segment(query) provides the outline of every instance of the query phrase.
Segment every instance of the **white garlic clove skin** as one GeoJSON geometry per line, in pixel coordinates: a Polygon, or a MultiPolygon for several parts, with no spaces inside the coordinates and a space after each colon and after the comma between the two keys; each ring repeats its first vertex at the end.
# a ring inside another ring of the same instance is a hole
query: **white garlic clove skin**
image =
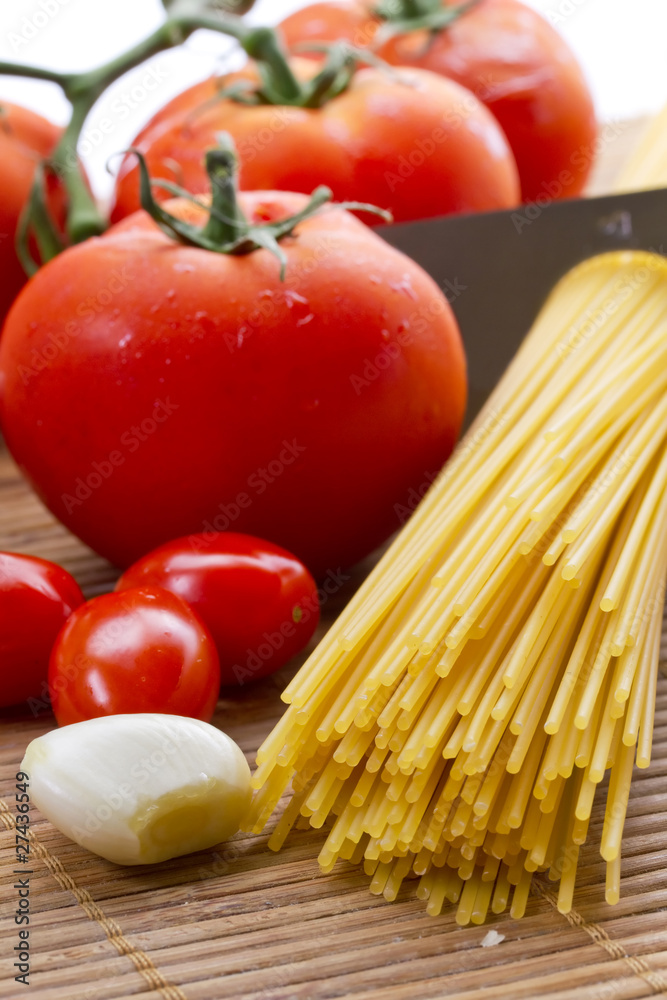
{"type": "Polygon", "coordinates": [[[243,753],[230,737],[206,722],[184,717],[159,714],[129,714],[100,717],[56,729],[30,742],[20,768],[29,775],[31,800],[56,828],[80,845],[110,861],[123,865],[150,864],[211,847],[229,838],[238,828],[250,801],[250,770],[243,753]]]}

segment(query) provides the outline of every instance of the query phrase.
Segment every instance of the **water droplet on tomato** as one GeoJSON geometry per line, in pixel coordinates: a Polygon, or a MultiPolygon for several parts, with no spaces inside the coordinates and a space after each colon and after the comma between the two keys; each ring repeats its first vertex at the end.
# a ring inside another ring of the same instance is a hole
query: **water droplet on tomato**
{"type": "Polygon", "coordinates": [[[409,274],[404,274],[401,280],[397,282],[389,282],[389,287],[393,290],[404,294],[409,298],[413,300],[417,300],[417,295],[413,288],[412,288],[410,276],[409,274]]]}
{"type": "Polygon", "coordinates": [[[284,294],[287,306],[291,309],[298,303],[309,305],[308,300],[303,296],[293,290],[286,290],[284,294]]]}

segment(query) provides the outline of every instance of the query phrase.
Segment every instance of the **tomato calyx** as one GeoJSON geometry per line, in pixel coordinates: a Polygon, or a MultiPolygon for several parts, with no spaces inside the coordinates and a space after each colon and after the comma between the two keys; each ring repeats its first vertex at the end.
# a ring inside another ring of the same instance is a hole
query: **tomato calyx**
{"type": "Polygon", "coordinates": [[[347,90],[359,65],[371,65],[384,69],[390,76],[395,76],[394,68],[368,50],[355,47],[346,41],[330,42],[311,42],[298,46],[294,51],[317,51],[325,53],[326,57],[319,72],[309,80],[299,81],[293,73],[288,61],[288,57],[275,31],[270,28],[258,28],[248,34],[242,43],[244,50],[256,62],[261,82],[256,88],[251,84],[242,84],[220,92],[219,97],[235,100],[240,103],[291,106],[312,109],[319,109],[347,90]]]}
{"type": "Polygon", "coordinates": [[[434,34],[443,31],[481,2],[481,0],[468,0],[455,6],[443,6],[442,0],[381,0],[372,12],[383,24],[375,37],[375,44],[379,45],[394,36],[420,30],[426,30],[434,34]]]}
{"type": "MultiPolygon", "coordinates": [[[[159,186],[176,196],[182,197],[202,207],[202,202],[177,185],[161,179],[151,180],[143,153],[136,149],[128,150],[137,156],[140,176],[140,196],[142,207],[165,233],[183,243],[216,253],[245,255],[261,248],[269,250],[279,261],[281,281],[285,278],[287,256],[278,241],[293,234],[297,225],[314,214],[324,205],[332,201],[333,194],[330,188],[321,186],[316,189],[302,210],[283,219],[262,223],[251,222],[245,217],[238,198],[238,184],[239,164],[233,141],[229,134],[221,133],[218,137],[219,146],[205,153],[206,170],[211,183],[211,201],[208,220],[203,227],[198,227],[177,217],[165,209],[153,196],[152,186],[159,186]]],[[[346,201],[337,207],[377,214],[386,221],[391,221],[390,213],[371,205],[346,201]]]]}

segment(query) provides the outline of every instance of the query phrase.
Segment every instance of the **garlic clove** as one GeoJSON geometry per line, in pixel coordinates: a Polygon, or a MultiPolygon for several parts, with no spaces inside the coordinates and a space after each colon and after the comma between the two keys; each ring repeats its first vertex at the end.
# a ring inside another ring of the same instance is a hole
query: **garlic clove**
{"type": "Polygon", "coordinates": [[[50,732],[30,742],[20,768],[29,775],[31,799],[56,828],[78,844],[117,864],[130,865],[154,863],[207,848],[227,839],[237,831],[250,800],[250,769],[241,750],[227,735],[206,722],[179,716],[140,713],[107,716],[76,723],[50,732]]]}

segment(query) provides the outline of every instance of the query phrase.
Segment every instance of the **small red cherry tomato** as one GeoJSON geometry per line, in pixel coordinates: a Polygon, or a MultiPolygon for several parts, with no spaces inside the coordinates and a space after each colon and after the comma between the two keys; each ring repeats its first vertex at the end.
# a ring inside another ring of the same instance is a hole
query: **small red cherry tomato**
{"type": "Polygon", "coordinates": [[[74,579],[62,568],[46,560],[24,555],[0,553],[0,708],[45,695],[49,658],[56,637],[73,610],[83,603],[84,598],[74,579]]]}
{"type": "Polygon", "coordinates": [[[209,532],[178,539],[161,546],[138,561],[125,572],[117,584],[117,590],[146,585],[163,587],[185,599],[199,614],[213,636],[219,653],[222,685],[236,685],[263,677],[277,670],[307,645],[319,622],[319,605],[315,582],[305,566],[289,552],[268,542],[241,533],[209,532]]]}
{"type": "Polygon", "coordinates": [[[82,606],[70,618],[58,637],[51,656],[48,679],[53,710],[59,724],[64,725],[106,715],[149,712],[188,716],[208,722],[216,706],[220,682],[219,663],[213,640],[200,618],[182,599],[159,587],[143,587],[97,597],[82,606]]]}

